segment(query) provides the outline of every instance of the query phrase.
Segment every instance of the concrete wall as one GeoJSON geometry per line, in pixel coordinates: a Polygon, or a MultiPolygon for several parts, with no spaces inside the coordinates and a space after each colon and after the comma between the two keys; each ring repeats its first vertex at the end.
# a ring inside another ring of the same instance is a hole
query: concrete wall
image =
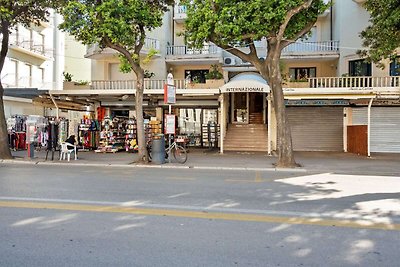
{"type": "Polygon", "coordinates": [[[66,33],[65,38],[65,66],[64,71],[69,73],[73,75],[73,81],[91,81],[91,60],[84,57],[86,53],[86,46],[79,42],[75,41],[74,37],[66,33]]]}

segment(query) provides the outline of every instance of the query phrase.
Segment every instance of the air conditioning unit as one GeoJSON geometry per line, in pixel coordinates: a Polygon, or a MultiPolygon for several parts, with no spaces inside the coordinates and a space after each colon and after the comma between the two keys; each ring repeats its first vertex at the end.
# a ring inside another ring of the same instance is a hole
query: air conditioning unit
{"type": "Polygon", "coordinates": [[[235,58],[233,57],[225,57],[224,60],[224,65],[235,65],[235,58]]]}

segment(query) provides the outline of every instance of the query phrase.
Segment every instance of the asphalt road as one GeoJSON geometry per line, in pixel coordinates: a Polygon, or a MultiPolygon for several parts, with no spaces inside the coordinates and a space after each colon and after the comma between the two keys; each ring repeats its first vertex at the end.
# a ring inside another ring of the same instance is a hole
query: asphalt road
{"type": "Polygon", "coordinates": [[[327,174],[291,172],[215,171],[184,169],[121,168],[109,167],[100,168],[71,166],[44,166],[0,164],[0,266],[397,266],[400,259],[398,247],[400,236],[400,177],[327,174]]]}

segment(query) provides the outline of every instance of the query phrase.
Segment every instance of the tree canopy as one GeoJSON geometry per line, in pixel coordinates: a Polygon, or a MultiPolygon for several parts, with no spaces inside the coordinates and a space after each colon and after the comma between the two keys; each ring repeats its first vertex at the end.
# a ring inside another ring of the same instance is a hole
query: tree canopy
{"type": "Polygon", "coordinates": [[[290,0],[286,1],[278,0],[265,1],[261,0],[247,1],[217,0],[186,0],[182,3],[188,6],[188,19],[186,22],[187,40],[192,43],[198,46],[202,46],[203,42],[210,40],[219,44],[228,45],[235,45],[239,43],[247,44],[254,41],[260,40],[264,37],[278,37],[278,34],[282,34],[283,39],[289,41],[294,41],[301,37],[308,32],[309,25],[313,26],[319,14],[326,10],[327,6],[322,0],[307,1],[301,0],[290,0]],[[290,13],[294,13],[289,18],[290,13]]]}
{"type": "Polygon", "coordinates": [[[367,0],[364,4],[365,7],[370,14],[370,25],[365,30],[360,33],[363,40],[363,45],[367,48],[360,52],[363,56],[367,56],[372,62],[378,62],[385,58],[389,58],[396,55],[396,51],[400,46],[400,0],[367,0]]]}

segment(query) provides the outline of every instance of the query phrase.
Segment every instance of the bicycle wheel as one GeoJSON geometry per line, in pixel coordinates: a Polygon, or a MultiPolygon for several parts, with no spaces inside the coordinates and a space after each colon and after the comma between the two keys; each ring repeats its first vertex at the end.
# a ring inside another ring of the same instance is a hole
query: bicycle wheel
{"type": "Polygon", "coordinates": [[[181,146],[178,145],[174,148],[173,153],[174,157],[176,161],[182,164],[186,162],[187,160],[187,153],[185,149],[181,146]]]}

